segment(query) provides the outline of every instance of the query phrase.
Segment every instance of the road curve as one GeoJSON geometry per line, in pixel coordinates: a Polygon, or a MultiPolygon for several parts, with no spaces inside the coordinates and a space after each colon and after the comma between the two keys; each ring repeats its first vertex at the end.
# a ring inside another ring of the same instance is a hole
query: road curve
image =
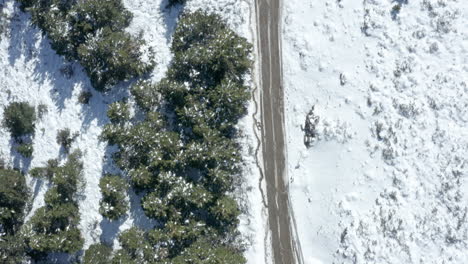
{"type": "Polygon", "coordinates": [[[262,146],[265,178],[267,187],[268,221],[271,234],[274,264],[292,264],[302,262],[292,236],[291,214],[289,206],[288,185],[285,181],[286,169],[284,119],[284,105],[282,81],[281,54],[280,26],[281,12],[280,0],[256,0],[256,8],[258,43],[258,47],[260,63],[260,73],[261,91],[260,102],[262,121],[262,146]]]}

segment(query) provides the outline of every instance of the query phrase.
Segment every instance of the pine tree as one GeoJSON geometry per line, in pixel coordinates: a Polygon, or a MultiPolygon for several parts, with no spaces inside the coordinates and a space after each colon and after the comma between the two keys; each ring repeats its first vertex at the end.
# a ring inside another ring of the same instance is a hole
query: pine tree
{"type": "Polygon", "coordinates": [[[119,176],[115,175],[106,175],[100,179],[99,187],[100,187],[103,196],[100,202],[100,207],[99,212],[105,217],[111,220],[116,220],[126,214],[129,207],[126,198],[127,185],[124,179],[119,176]]]}
{"type": "Polygon", "coordinates": [[[85,252],[83,259],[83,264],[110,264],[111,262],[112,248],[104,244],[100,243],[98,244],[94,244],[89,247],[85,252]]]}
{"type": "Polygon", "coordinates": [[[6,127],[13,137],[18,138],[22,136],[30,134],[34,134],[36,117],[34,106],[30,106],[27,102],[14,102],[4,108],[4,112],[3,125],[6,127]]]}

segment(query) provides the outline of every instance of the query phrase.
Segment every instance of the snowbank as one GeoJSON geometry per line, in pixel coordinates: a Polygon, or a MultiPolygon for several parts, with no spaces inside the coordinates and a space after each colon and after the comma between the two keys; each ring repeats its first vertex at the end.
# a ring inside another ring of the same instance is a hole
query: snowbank
{"type": "Polygon", "coordinates": [[[434,0],[412,1],[347,1],[318,1],[292,0],[284,2],[283,19],[283,54],[286,97],[288,156],[291,195],[302,248],[307,263],[468,263],[468,235],[467,209],[468,203],[468,188],[466,167],[468,148],[467,68],[468,48],[468,5],[466,1],[434,0]],[[320,120],[317,130],[320,137],[313,147],[305,149],[301,127],[307,113],[314,104],[320,120]]]}

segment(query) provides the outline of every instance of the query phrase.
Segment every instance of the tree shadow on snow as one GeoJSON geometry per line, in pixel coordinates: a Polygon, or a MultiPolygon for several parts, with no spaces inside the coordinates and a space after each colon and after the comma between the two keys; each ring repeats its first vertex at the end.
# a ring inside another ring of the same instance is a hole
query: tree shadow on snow
{"type": "Polygon", "coordinates": [[[178,18],[184,8],[184,5],[178,4],[170,7],[169,4],[169,0],[163,0],[160,4],[160,10],[161,10],[164,17],[163,19],[166,26],[165,28],[166,28],[165,36],[169,45],[176,27],[178,18]]]}

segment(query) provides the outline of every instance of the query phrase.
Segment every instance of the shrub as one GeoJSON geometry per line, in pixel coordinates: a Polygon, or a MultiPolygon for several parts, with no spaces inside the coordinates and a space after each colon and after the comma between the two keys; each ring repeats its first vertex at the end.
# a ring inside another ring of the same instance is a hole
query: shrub
{"type": "Polygon", "coordinates": [[[225,246],[204,240],[200,240],[193,244],[185,250],[178,256],[171,261],[171,263],[176,264],[187,264],[185,263],[196,264],[241,264],[246,263],[246,260],[240,251],[231,247],[225,246]]]}
{"type": "Polygon", "coordinates": [[[111,260],[112,248],[104,244],[99,243],[101,244],[94,244],[89,247],[85,252],[83,259],[83,264],[110,264],[111,260]]]}
{"type": "Polygon", "coordinates": [[[130,110],[128,104],[127,104],[123,102],[115,102],[110,105],[108,111],[107,110],[107,115],[111,122],[112,123],[116,124],[120,123],[124,123],[130,119],[130,110]]]}
{"type": "Polygon", "coordinates": [[[105,217],[111,220],[115,220],[125,215],[129,207],[126,198],[127,185],[124,179],[116,175],[106,175],[100,179],[99,185],[103,196],[100,202],[100,207],[99,212],[105,217]]]}
{"type": "Polygon", "coordinates": [[[114,32],[122,31],[127,27],[128,27],[132,19],[132,13],[125,9],[123,3],[119,0],[89,0],[85,1],[78,1],[77,3],[70,12],[71,36],[71,40],[76,49],[77,48],[84,43],[89,36],[93,36],[100,29],[107,27],[114,32]]]}
{"type": "Polygon", "coordinates": [[[35,122],[36,120],[35,109],[26,102],[15,102],[4,108],[4,113],[3,124],[9,131],[13,137],[18,138],[25,135],[29,134],[33,134],[35,130],[35,122]]]}
{"type": "Polygon", "coordinates": [[[0,169],[0,233],[13,234],[22,223],[24,215],[24,209],[29,197],[29,194],[24,175],[17,171],[11,170],[0,169]]]}
{"type": "Polygon", "coordinates": [[[52,48],[59,54],[64,56],[70,61],[76,60],[80,62],[88,74],[94,87],[101,91],[108,88],[120,81],[140,76],[154,67],[143,62],[140,50],[143,41],[135,39],[125,32],[125,28],[131,23],[132,15],[124,6],[121,0],[88,0],[84,1],[68,0],[49,0],[45,1],[19,0],[22,5],[23,10],[28,10],[31,14],[33,23],[37,25],[50,39],[52,48]],[[124,67],[128,67],[128,72],[124,71],[124,67]]]}
{"type": "Polygon", "coordinates": [[[80,216],[76,196],[78,190],[82,168],[81,157],[81,153],[78,150],[70,155],[66,163],[62,166],[47,168],[50,170],[52,186],[45,194],[45,201],[46,205],[37,210],[28,223],[27,234],[29,238],[27,242],[31,250],[31,255],[38,256],[53,252],[75,253],[81,249],[84,242],[78,227],[80,216]]]}
{"type": "Polygon", "coordinates": [[[131,87],[131,92],[135,99],[136,103],[142,110],[147,112],[154,109],[159,105],[159,101],[160,97],[157,88],[148,81],[139,81],[131,87]]]}
{"type": "Polygon", "coordinates": [[[78,136],[78,133],[71,134],[70,129],[68,128],[66,128],[61,130],[57,133],[56,140],[58,144],[59,144],[67,150],[69,150],[71,146],[71,145],[78,136]]]}
{"type": "Polygon", "coordinates": [[[51,180],[54,175],[54,173],[58,166],[58,160],[54,159],[51,159],[47,161],[47,166],[45,167],[40,167],[34,168],[29,171],[29,174],[33,177],[43,179],[51,180]]]}
{"type": "Polygon", "coordinates": [[[245,38],[240,37],[226,25],[226,23],[217,15],[208,13],[201,11],[196,12],[182,15],[174,34],[172,46],[171,48],[174,53],[174,59],[168,74],[175,80],[182,82],[188,82],[194,86],[210,87],[218,85],[224,78],[228,77],[230,81],[243,83],[244,75],[248,73],[252,64],[249,58],[252,47],[245,38]]]}
{"type": "Polygon", "coordinates": [[[33,153],[33,144],[31,143],[21,143],[17,148],[18,153],[19,153],[25,157],[27,158],[31,158],[33,153]]]}
{"type": "Polygon", "coordinates": [[[88,104],[90,100],[92,97],[92,93],[88,91],[82,91],[78,97],[78,101],[82,104],[88,104]]]}
{"type": "Polygon", "coordinates": [[[37,115],[39,119],[42,119],[43,116],[48,113],[48,109],[47,105],[43,104],[40,104],[38,107],[37,111],[37,115]]]}
{"type": "Polygon", "coordinates": [[[86,72],[90,76],[91,82],[94,88],[100,91],[106,90],[119,82],[147,73],[152,67],[141,62],[142,54],[139,47],[142,45],[142,41],[132,38],[129,33],[118,31],[113,31],[108,27],[104,27],[96,32],[95,36],[87,39],[86,43],[79,46],[77,50],[79,59],[86,72]]]}
{"type": "Polygon", "coordinates": [[[22,263],[30,263],[26,258],[26,254],[27,250],[23,235],[19,234],[13,235],[0,235],[0,259],[3,261],[1,262],[7,264],[22,263]]]}

